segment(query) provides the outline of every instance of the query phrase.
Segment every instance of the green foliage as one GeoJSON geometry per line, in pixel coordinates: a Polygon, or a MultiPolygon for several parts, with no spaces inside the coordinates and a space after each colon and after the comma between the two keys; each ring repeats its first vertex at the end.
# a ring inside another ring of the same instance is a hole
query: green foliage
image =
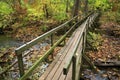
{"type": "Polygon", "coordinates": [[[55,20],[60,21],[67,19],[67,15],[64,13],[59,13],[55,15],[54,18],[55,20]]]}
{"type": "Polygon", "coordinates": [[[3,2],[1,2],[0,0],[0,13],[5,14],[9,14],[14,11],[12,9],[7,3],[3,2]]]}
{"type": "Polygon", "coordinates": [[[108,0],[89,0],[89,2],[90,6],[94,9],[100,9],[104,11],[111,8],[111,2],[110,4],[108,0]]]}
{"type": "Polygon", "coordinates": [[[89,47],[90,45],[92,49],[97,50],[98,50],[100,45],[101,45],[102,41],[102,38],[100,34],[97,34],[93,32],[89,32],[87,36],[87,42],[89,45],[89,47]]]}
{"type": "Polygon", "coordinates": [[[11,20],[11,16],[9,14],[14,11],[12,9],[7,3],[0,1],[0,7],[1,5],[0,10],[0,29],[1,27],[4,28],[8,25],[11,20]]]}
{"type": "Polygon", "coordinates": [[[0,17],[0,29],[1,27],[4,28],[9,25],[10,22],[12,22],[12,16],[3,14],[1,12],[0,17]]]}
{"type": "Polygon", "coordinates": [[[42,31],[45,32],[47,31],[48,27],[49,26],[45,25],[43,26],[42,27],[42,31]]]}
{"type": "Polygon", "coordinates": [[[109,12],[104,13],[104,15],[107,15],[107,21],[113,21],[119,23],[120,23],[120,13],[116,11],[116,12],[111,11],[109,12]]]}
{"type": "MultiPolygon", "coordinates": [[[[62,0],[63,1],[59,0],[47,0],[43,1],[37,0],[39,1],[34,1],[34,3],[33,4],[25,4],[22,2],[25,6],[26,5],[28,14],[28,17],[32,16],[36,16],[38,19],[45,18],[46,18],[47,15],[49,19],[50,17],[52,20],[52,18],[56,20],[59,20],[60,21],[65,19],[69,17],[66,16],[66,2],[62,0]]],[[[69,3],[71,4],[69,5],[71,5],[73,1],[69,3]]]]}

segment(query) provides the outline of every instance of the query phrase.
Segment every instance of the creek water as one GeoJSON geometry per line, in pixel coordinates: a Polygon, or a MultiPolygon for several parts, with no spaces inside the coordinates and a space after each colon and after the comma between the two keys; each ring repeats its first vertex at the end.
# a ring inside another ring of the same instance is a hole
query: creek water
{"type": "MultiPolygon", "coordinates": [[[[18,47],[22,45],[23,45],[23,43],[12,38],[5,35],[0,35],[0,49],[3,48],[7,48],[5,49],[12,47],[18,47]]],[[[108,80],[107,77],[103,77],[100,75],[104,73],[104,71],[100,71],[102,72],[98,74],[95,74],[88,70],[86,70],[84,74],[84,78],[85,77],[91,80],[108,80]]],[[[47,68],[49,64],[47,63],[42,63],[42,66],[41,64],[39,72],[37,72],[37,76],[40,76],[45,70],[47,68]]],[[[9,78],[15,79],[15,80],[19,78],[20,76],[18,71],[11,71],[13,72],[9,72],[9,76],[12,76],[10,77],[9,78]]],[[[39,50],[40,50],[41,47],[44,47],[48,45],[47,41],[45,42],[44,42],[40,44],[35,45],[34,48],[34,49],[39,50]]],[[[24,64],[25,64],[29,67],[33,65],[34,64],[30,61],[26,61],[26,58],[23,58],[24,64]]],[[[18,67],[17,65],[16,68],[18,67]]],[[[16,59],[15,60],[16,62],[16,59]]]]}
{"type": "MultiPolygon", "coordinates": [[[[15,39],[10,37],[6,35],[0,35],[0,48],[1,50],[4,49],[6,50],[12,47],[15,47],[16,48],[24,44],[24,43],[21,42],[16,40],[15,39]]],[[[10,80],[11,79],[16,80],[20,77],[19,72],[18,70],[17,71],[16,70],[8,72],[8,76],[10,80]]],[[[40,48],[44,47],[50,44],[47,42],[50,40],[46,40],[48,41],[45,41],[34,46],[33,45],[34,50],[36,50],[40,51],[41,49],[40,48]]],[[[49,64],[47,63],[42,63],[40,67],[40,69],[37,74],[37,76],[39,76],[44,72],[46,68],[49,64]]],[[[27,59],[25,58],[23,58],[23,61],[26,66],[31,67],[33,65],[32,61],[27,61],[27,59]]],[[[18,69],[18,67],[18,65],[15,65],[14,68],[15,69],[18,69]]],[[[14,63],[17,59],[16,58],[11,62],[14,63]]],[[[27,55],[30,56],[32,55],[27,55]]],[[[29,49],[28,51],[30,51],[29,49]]],[[[5,80],[7,80],[6,78],[5,80]]]]}
{"type": "Polygon", "coordinates": [[[23,44],[23,43],[16,40],[6,35],[0,35],[0,48],[4,48],[17,47],[23,44]]]}

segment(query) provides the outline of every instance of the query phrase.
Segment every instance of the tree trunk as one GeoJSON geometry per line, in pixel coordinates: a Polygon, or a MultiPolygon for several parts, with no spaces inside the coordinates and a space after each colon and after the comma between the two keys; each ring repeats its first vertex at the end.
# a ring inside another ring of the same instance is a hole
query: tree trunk
{"type": "Polygon", "coordinates": [[[47,4],[44,4],[43,9],[46,19],[47,18],[49,17],[48,7],[47,4]]]}
{"type": "Polygon", "coordinates": [[[68,12],[69,0],[67,0],[66,3],[66,14],[68,12]]]}
{"type": "Polygon", "coordinates": [[[77,15],[78,15],[79,10],[79,6],[80,0],[75,0],[74,6],[73,17],[77,15]]]}
{"type": "Polygon", "coordinates": [[[84,11],[86,17],[88,10],[88,0],[85,0],[85,4],[84,11]]]}

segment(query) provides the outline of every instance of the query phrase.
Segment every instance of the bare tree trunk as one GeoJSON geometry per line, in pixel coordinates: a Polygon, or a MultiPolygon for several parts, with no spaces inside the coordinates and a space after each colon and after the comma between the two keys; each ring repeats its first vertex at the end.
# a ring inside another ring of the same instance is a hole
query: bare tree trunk
{"type": "Polygon", "coordinates": [[[85,4],[84,11],[85,15],[87,15],[88,9],[88,0],[85,0],[85,4]]]}
{"type": "Polygon", "coordinates": [[[69,2],[69,0],[67,0],[66,3],[66,14],[68,12],[69,2]]]}
{"type": "Polygon", "coordinates": [[[79,10],[79,6],[80,0],[75,0],[74,6],[73,17],[77,15],[78,15],[79,10]]]}
{"type": "Polygon", "coordinates": [[[46,19],[47,18],[49,17],[48,7],[47,4],[44,4],[43,9],[46,19]]]}

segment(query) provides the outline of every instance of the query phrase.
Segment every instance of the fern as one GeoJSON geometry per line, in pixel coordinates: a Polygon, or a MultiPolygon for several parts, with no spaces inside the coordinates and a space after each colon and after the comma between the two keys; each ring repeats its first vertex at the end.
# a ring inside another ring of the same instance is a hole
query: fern
{"type": "Polygon", "coordinates": [[[87,36],[87,43],[93,48],[91,49],[98,50],[100,45],[101,45],[102,41],[102,38],[100,34],[97,34],[93,32],[89,32],[87,36]]]}

